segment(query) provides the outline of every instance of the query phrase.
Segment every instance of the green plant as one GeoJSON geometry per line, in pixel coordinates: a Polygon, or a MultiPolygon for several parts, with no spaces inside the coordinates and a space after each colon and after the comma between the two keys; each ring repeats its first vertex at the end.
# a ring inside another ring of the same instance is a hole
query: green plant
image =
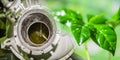
{"type": "MultiPolygon", "coordinates": [[[[70,9],[64,8],[60,9],[54,11],[54,15],[57,21],[58,21],[62,24],[69,27],[70,28],[72,33],[78,44],[80,44],[80,45],[91,39],[100,47],[108,51],[113,55],[115,54],[117,38],[115,30],[114,30],[117,25],[118,23],[119,25],[120,19],[120,8],[119,10],[110,20],[108,19],[104,16],[105,14],[106,13],[102,13],[97,15],[93,15],[89,14],[83,15],[74,11],[70,9]]],[[[88,55],[88,60],[90,60],[89,56],[88,55]]],[[[88,48],[85,45],[86,49],[88,48]]]]}

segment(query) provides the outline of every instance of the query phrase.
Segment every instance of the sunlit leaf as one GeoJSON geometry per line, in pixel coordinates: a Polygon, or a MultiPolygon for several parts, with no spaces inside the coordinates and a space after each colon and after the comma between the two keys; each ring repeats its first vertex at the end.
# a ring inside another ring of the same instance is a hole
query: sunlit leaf
{"type": "Polygon", "coordinates": [[[107,25],[106,23],[107,19],[105,18],[103,13],[98,15],[88,15],[90,14],[86,15],[86,16],[88,20],[88,23],[85,23],[83,20],[83,16],[82,18],[81,14],[76,13],[73,11],[69,9],[65,9],[61,10],[61,12],[59,12],[54,16],[57,17],[57,20],[58,18],[60,23],[65,25],[67,26],[66,24],[68,21],[72,24],[70,25],[71,31],[78,44],[82,44],[90,38],[92,38],[95,43],[102,48],[110,52],[114,55],[116,47],[116,34],[113,28],[107,25]]]}
{"type": "Polygon", "coordinates": [[[72,31],[74,37],[74,36],[78,44],[85,42],[86,40],[88,40],[89,37],[89,34],[87,32],[89,32],[89,29],[86,26],[83,26],[84,25],[84,22],[83,23],[82,16],[74,11],[69,9],[66,9],[66,8],[63,9],[56,12],[55,16],[59,19],[60,23],[61,23],[67,26],[67,24],[69,20],[69,23],[71,23],[71,26],[70,27],[71,27],[71,31],[72,31]],[[86,31],[88,31],[86,32],[86,31]],[[82,26],[83,26],[83,27],[82,26]]]}
{"type": "Polygon", "coordinates": [[[89,26],[84,26],[86,25],[82,26],[82,28],[80,36],[80,40],[81,42],[80,41],[81,44],[88,40],[90,37],[90,31],[88,27],[89,26]]]}
{"type": "Polygon", "coordinates": [[[116,47],[116,41],[117,43],[116,39],[117,40],[116,34],[114,30],[114,29],[107,25],[94,25],[97,31],[93,32],[94,37],[92,37],[93,41],[98,44],[101,48],[105,49],[112,53],[114,55],[116,47]]]}
{"type": "Polygon", "coordinates": [[[118,11],[116,12],[118,13],[115,13],[111,18],[111,20],[107,21],[109,22],[106,22],[115,28],[119,23],[120,25],[120,7],[118,11]]]}
{"type": "Polygon", "coordinates": [[[98,24],[105,24],[106,20],[107,20],[104,16],[104,14],[99,14],[97,15],[92,17],[89,21],[89,23],[98,24]]]}
{"type": "Polygon", "coordinates": [[[119,20],[120,20],[120,7],[118,11],[112,18],[112,20],[116,21],[119,20]]]}
{"type": "Polygon", "coordinates": [[[88,20],[88,21],[93,17],[95,16],[91,14],[87,14],[86,16],[88,20]]]}
{"type": "Polygon", "coordinates": [[[70,22],[74,21],[78,21],[78,20],[82,19],[81,15],[76,13],[76,12],[70,9],[64,8],[56,10],[53,12],[56,19],[54,20],[56,20],[65,25],[67,25],[65,24],[69,21],[70,22]]]}
{"type": "Polygon", "coordinates": [[[78,44],[80,43],[80,37],[82,26],[82,25],[74,23],[72,23],[71,28],[71,30],[78,44]]]}

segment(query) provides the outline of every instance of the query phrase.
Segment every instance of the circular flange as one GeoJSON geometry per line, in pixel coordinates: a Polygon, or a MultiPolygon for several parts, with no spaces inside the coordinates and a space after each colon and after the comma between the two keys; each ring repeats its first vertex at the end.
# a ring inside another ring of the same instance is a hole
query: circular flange
{"type": "MultiPolygon", "coordinates": [[[[54,22],[53,18],[51,18],[51,15],[47,12],[45,10],[39,9],[30,9],[30,10],[24,13],[18,20],[14,30],[15,30],[14,33],[14,34],[16,37],[15,39],[19,47],[22,47],[20,48],[24,47],[23,51],[27,52],[25,53],[31,53],[25,50],[28,50],[33,52],[36,51],[34,52],[38,51],[42,51],[46,48],[50,46],[51,46],[51,45],[54,40],[56,32],[56,24],[54,22]],[[42,43],[41,44],[39,40],[39,43],[35,43],[30,36],[32,36],[32,35],[29,35],[33,33],[33,35],[34,37],[36,34],[41,35],[41,33],[39,34],[38,34],[39,32],[41,32],[37,30],[41,30],[41,24],[42,26],[43,24],[42,28],[43,27],[42,31],[47,35],[43,36],[43,34],[42,37],[39,36],[37,40],[36,38],[36,41],[40,39],[41,38],[43,38],[46,40],[42,43]],[[35,35],[34,34],[33,32],[36,32],[34,31],[35,29],[38,33],[36,33],[35,35]],[[46,28],[46,32],[45,30],[46,28]],[[37,28],[39,29],[36,29],[37,28]]],[[[40,54],[42,53],[37,53],[40,54]]]]}

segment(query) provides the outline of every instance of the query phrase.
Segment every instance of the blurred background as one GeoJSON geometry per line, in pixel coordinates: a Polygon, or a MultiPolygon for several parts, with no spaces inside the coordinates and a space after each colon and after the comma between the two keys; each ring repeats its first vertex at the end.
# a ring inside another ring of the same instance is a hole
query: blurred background
{"type": "MultiPolygon", "coordinates": [[[[120,0],[46,0],[48,6],[52,11],[56,9],[63,8],[61,7],[66,7],[71,9],[77,12],[79,12],[83,14],[96,14],[103,13],[103,12],[107,14],[105,16],[109,17],[108,18],[112,16],[118,11],[120,4],[120,0]]],[[[115,29],[115,30],[117,34],[117,45],[116,49],[115,56],[110,55],[112,56],[111,57],[109,56],[109,52],[99,47],[92,41],[91,41],[86,45],[88,45],[88,49],[90,54],[91,60],[111,60],[108,58],[110,57],[111,59],[112,60],[120,60],[120,23],[115,29]]],[[[87,60],[85,49],[83,45],[82,45],[78,47],[77,47],[75,51],[75,53],[76,53],[80,56],[85,60],[87,60]]]]}

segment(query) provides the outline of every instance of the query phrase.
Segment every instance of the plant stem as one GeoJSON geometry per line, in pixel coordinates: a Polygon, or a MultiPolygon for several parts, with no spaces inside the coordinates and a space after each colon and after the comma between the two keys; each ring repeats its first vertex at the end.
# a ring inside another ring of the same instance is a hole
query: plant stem
{"type": "Polygon", "coordinates": [[[85,43],[84,46],[86,51],[87,59],[88,60],[90,60],[90,55],[88,51],[87,43],[85,43]]]}

